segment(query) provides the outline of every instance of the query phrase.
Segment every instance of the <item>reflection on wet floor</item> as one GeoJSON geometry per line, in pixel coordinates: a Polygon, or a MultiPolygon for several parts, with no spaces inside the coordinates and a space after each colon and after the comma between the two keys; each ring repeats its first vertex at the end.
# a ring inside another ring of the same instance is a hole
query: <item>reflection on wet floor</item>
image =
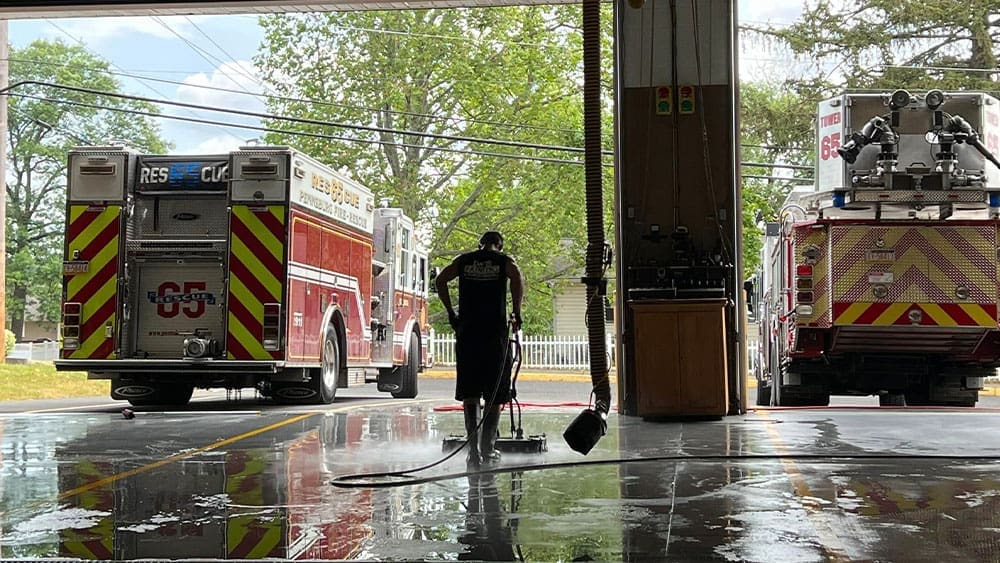
{"type": "MultiPolygon", "coordinates": [[[[506,456],[506,465],[657,456],[691,456],[686,458],[469,476],[395,488],[338,489],[327,484],[332,477],[347,473],[398,469],[428,463],[441,455],[441,438],[462,431],[461,414],[412,405],[391,409],[319,414],[259,432],[254,429],[288,420],[288,414],[216,414],[209,425],[195,413],[151,414],[126,423],[112,414],[6,417],[2,421],[2,558],[136,559],[140,558],[456,560],[531,560],[822,561],[833,560],[942,561],[997,561],[1000,549],[1000,462],[981,460],[850,458],[875,453],[970,455],[996,452],[997,440],[981,432],[1000,421],[997,413],[830,410],[756,413],[709,422],[657,423],[612,416],[609,433],[586,459],[570,451],[558,436],[577,412],[568,410],[528,410],[524,415],[526,431],[549,434],[550,452],[536,456],[506,456]],[[785,456],[768,459],[716,459],[697,456],[741,456],[762,454],[785,456]],[[220,448],[202,447],[231,436],[245,436],[220,448]],[[832,455],[831,459],[792,459],[800,453],[832,455]]],[[[446,474],[465,469],[460,457],[431,471],[446,474]]]]}

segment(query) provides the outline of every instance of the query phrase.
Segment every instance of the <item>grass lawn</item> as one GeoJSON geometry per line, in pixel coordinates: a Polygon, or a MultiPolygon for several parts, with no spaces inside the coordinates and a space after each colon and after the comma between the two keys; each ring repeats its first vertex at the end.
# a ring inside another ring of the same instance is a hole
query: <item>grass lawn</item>
{"type": "Polygon", "coordinates": [[[51,363],[36,362],[24,365],[10,364],[0,364],[0,401],[9,401],[39,399],[53,399],[84,396],[108,396],[110,391],[110,382],[106,380],[89,381],[85,372],[57,372],[51,363]]]}

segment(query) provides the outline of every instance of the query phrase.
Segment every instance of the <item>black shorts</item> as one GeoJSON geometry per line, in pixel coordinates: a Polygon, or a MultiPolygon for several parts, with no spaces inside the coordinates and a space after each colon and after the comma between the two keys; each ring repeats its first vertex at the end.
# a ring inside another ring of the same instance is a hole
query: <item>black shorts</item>
{"type": "Polygon", "coordinates": [[[457,377],[455,398],[460,401],[481,398],[488,404],[502,404],[510,401],[511,376],[514,350],[504,326],[502,330],[479,330],[463,329],[458,332],[456,342],[456,364],[457,377]]]}

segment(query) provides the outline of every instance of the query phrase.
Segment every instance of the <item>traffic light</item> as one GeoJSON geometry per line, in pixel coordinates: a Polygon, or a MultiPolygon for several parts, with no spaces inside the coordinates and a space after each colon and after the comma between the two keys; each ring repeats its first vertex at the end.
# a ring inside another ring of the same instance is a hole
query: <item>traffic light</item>
{"type": "Polygon", "coordinates": [[[656,96],[655,111],[656,115],[671,115],[673,107],[672,89],[668,86],[661,86],[656,88],[656,96]]]}
{"type": "Polygon", "coordinates": [[[684,114],[693,114],[695,111],[695,92],[693,86],[680,86],[679,107],[679,113],[684,114]]]}

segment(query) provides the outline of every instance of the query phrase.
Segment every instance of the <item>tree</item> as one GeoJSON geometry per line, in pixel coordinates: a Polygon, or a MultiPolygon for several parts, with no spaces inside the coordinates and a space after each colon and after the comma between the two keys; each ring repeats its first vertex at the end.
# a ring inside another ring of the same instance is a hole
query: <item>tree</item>
{"type": "Polygon", "coordinates": [[[746,27],[753,33],[776,40],[804,59],[827,63],[831,70],[794,80],[793,84],[804,91],[834,93],[841,88],[918,89],[939,88],[945,90],[968,89],[996,92],[996,72],[982,72],[997,67],[996,41],[1000,33],[1000,23],[995,2],[984,0],[945,0],[929,3],[906,0],[865,0],[852,3],[811,2],[804,10],[799,21],[788,27],[746,27]]]}
{"type": "MultiPolygon", "coordinates": [[[[792,175],[779,166],[813,166],[815,158],[813,131],[814,106],[802,97],[783,89],[779,84],[759,83],[742,83],[741,88],[741,161],[748,163],[774,164],[780,167],[765,167],[743,166],[742,173],[752,176],[773,176],[780,175],[801,178],[812,178],[812,171],[792,168],[792,175]]],[[[748,276],[755,271],[760,262],[760,252],[762,243],[761,220],[772,221],[776,219],[782,203],[795,182],[755,178],[743,178],[743,248],[744,270],[748,276]]]]}
{"type": "Polygon", "coordinates": [[[334,128],[270,123],[293,131],[341,135],[355,140],[341,142],[289,134],[269,135],[268,142],[289,143],[349,174],[429,228],[423,233],[434,263],[441,266],[459,252],[472,249],[481,231],[500,227],[529,282],[524,313],[527,331],[548,330],[551,317],[551,287],[579,263],[584,243],[583,200],[583,169],[577,164],[526,160],[522,157],[578,161],[582,155],[543,146],[582,147],[580,8],[573,6],[467,10],[429,10],[268,16],[261,20],[266,35],[255,61],[269,88],[285,96],[270,102],[272,112],[364,127],[334,128]],[[568,267],[554,269],[552,255],[566,239],[580,243],[567,251],[573,259],[568,267]],[[480,143],[472,139],[497,139],[507,144],[480,143]]]}
{"type": "MultiPolygon", "coordinates": [[[[75,145],[105,143],[112,139],[126,140],[131,146],[157,153],[165,152],[169,147],[159,136],[157,127],[150,120],[107,110],[66,105],[55,100],[73,101],[108,108],[155,110],[151,104],[117,99],[106,96],[64,91],[37,85],[16,86],[9,97],[8,175],[6,185],[7,207],[7,310],[13,332],[21,338],[27,309],[43,321],[55,323],[59,316],[62,251],[65,220],[66,154],[75,145]],[[28,98],[24,94],[48,99],[28,98]]],[[[55,41],[38,40],[23,48],[11,50],[10,83],[29,80],[89,88],[104,91],[119,91],[121,85],[110,75],[108,63],[82,48],[55,41]]]]}
{"type": "MultiPolygon", "coordinates": [[[[978,90],[997,94],[996,72],[982,72],[997,67],[997,42],[1000,38],[1000,25],[995,2],[946,0],[932,3],[892,0],[866,0],[850,3],[833,3],[815,0],[807,4],[799,20],[789,26],[744,26],[744,39],[769,44],[811,63],[812,72],[787,78],[783,85],[743,85],[743,143],[804,147],[810,150],[797,160],[795,154],[764,154],[744,148],[743,160],[776,158],[784,162],[812,163],[814,152],[812,130],[807,121],[814,118],[814,109],[819,100],[853,89],[870,89],[889,91],[901,88],[916,90],[978,90]],[[767,142],[756,143],[753,139],[771,139],[767,142]]],[[[744,227],[747,265],[757,261],[752,253],[760,244],[748,214],[761,210],[766,216],[777,196],[772,186],[747,180],[744,184],[745,202],[744,227]]]]}

